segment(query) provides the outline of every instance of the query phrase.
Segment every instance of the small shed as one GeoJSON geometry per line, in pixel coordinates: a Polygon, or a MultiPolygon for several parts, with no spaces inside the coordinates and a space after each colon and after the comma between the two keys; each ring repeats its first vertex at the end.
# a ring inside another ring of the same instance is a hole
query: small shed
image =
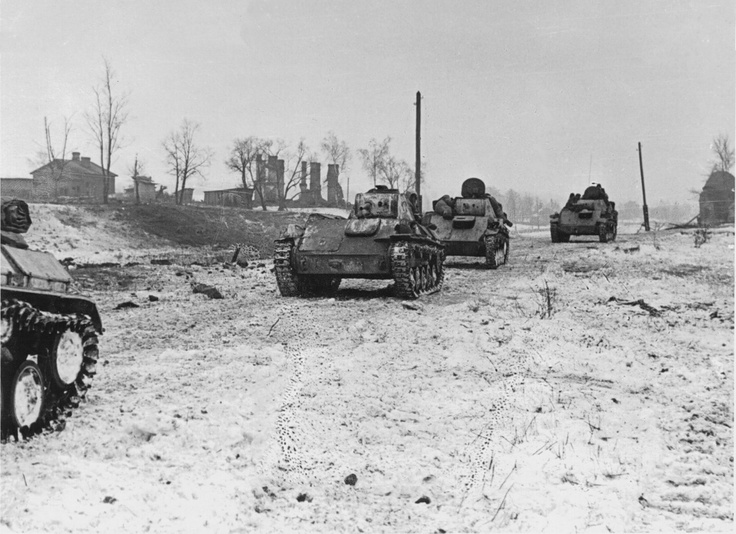
{"type": "Polygon", "coordinates": [[[253,189],[249,188],[231,188],[231,189],[208,191],[204,191],[204,204],[233,207],[240,207],[248,209],[252,208],[253,189]]]}
{"type": "Polygon", "coordinates": [[[141,202],[151,202],[155,200],[156,196],[156,184],[151,177],[145,176],[137,176],[132,178],[134,185],[125,189],[125,195],[136,201],[136,197],[135,186],[138,185],[138,197],[141,202]]]}
{"type": "Polygon", "coordinates": [[[734,205],[735,197],[734,190],[735,184],[734,175],[725,171],[713,171],[706,182],[700,195],[699,203],[700,205],[699,224],[704,225],[709,225],[734,222],[734,205]]]}
{"type": "Polygon", "coordinates": [[[192,203],[193,199],[193,195],[194,189],[192,188],[185,188],[179,191],[180,199],[180,204],[185,205],[183,204],[188,204],[192,203]]]}

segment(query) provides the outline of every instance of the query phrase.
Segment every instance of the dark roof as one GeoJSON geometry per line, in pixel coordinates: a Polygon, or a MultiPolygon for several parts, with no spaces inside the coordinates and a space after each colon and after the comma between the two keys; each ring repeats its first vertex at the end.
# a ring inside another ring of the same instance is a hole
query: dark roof
{"type": "Polygon", "coordinates": [[[132,177],[133,180],[138,182],[140,184],[148,184],[155,185],[155,183],[150,176],[138,176],[136,177],[132,177]]]}
{"type": "Polygon", "coordinates": [[[714,171],[709,177],[705,184],[703,189],[715,190],[734,191],[735,183],[734,175],[725,171],[714,171]]]}
{"type": "Polygon", "coordinates": [[[235,193],[236,192],[244,192],[253,191],[255,190],[251,188],[247,188],[239,187],[237,188],[232,188],[217,190],[212,190],[204,191],[204,193],[212,193],[231,192],[235,193]]]}
{"type": "MultiPolygon", "coordinates": [[[[47,170],[55,170],[65,162],[64,173],[76,175],[103,176],[103,168],[93,162],[91,160],[85,163],[80,159],[62,160],[56,159],[51,162],[31,172],[32,175],[47,170]]],[[[114,178],[118,175],[111,171],[109,175],[114,178]]]]}

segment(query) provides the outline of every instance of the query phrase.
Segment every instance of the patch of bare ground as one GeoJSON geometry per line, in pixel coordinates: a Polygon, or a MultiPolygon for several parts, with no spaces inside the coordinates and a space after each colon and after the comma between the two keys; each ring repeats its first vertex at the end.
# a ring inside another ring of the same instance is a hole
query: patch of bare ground
{"type": "Polygon", "coordinates": [[[445,288],[407,307],[393,297],[390,281],[345,281],[333,299],[279,297],[269,260],[238,267],[220,259],[137,265],[77,271],[80,286],[98,301],[105,326],[100,369],[88,401],[69,419],[65,431],[2,446],[2,524],[13,531],[298,532],[413,532],[732,531],[733,519],[733,238],[716,235],[697,249],[688,234],[662,232],[622,236],[608,245],[586,240],[552,245],[547,238],[514,236],[509,264],[493,272],[480,268],[481,258],[449,258],[445,288]],[[194,284],[215,285],[225,298],[215,300],[191,291],[194,284]],[[126,300],[138,307],[117,307],[126,300]]]}

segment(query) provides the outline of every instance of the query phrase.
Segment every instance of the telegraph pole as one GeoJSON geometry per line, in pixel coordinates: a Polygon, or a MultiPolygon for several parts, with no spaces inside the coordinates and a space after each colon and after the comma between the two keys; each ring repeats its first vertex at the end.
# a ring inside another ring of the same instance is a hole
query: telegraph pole
{"type": "Polygon", "coordinates": [[[646,198],[645,185],[643,169],[642,156],[641,144],[642,143],[638,142],[638,148],[641,178],[643,199],[643,211],[644,219],[645,231],[650,232],[649,216],[647,203],[646,198]]]}
{"type": "Polygon", "coordinates": [[[416,139],[415,143],[416,147],[415,176],[415,186],[418,199],[418,206],[421,212],[422,203],[421,190],[421,155],[420,144],[421,138],[420,134],[421,120],[421,93],[417,90],[416,97],[416,139]]]}

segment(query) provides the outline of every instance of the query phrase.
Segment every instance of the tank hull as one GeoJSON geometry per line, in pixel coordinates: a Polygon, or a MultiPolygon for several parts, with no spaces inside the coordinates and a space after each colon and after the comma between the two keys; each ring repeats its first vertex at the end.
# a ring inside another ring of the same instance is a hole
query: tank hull
{"type": "Polygon", "coordinates": [[[581,199],[567,205],[558,213],[550,216],[550,230],[552,242],[567,242],[571,236],[598,236],[601,242],[613,241],[617,233],[617,214],[614,203],[603,199],[581,199]]]}
{"type": "Polygon", "coordinates": [[[470,178],[463,183],[462,190],[463,196],[452,199],[447,195],[433,204],[433,212],[425,213],[423,220],[426,225],[432,225],[444,246],[446,256],[459,256],[486,257],[486,267],[494,269],[507,261],[509,248],[509,234],[505,224],[505,215],[502,211],[502,207],[485,194],[485,186],[479,178],[470,178]]]}
{"type": "Polygon", "coordinates": [[[418,223],[406,197],[395,190],[376,189],[357,196],[354,214],[348,219],[314,215],[310,216],[304,227],[290,226],[277,241],[274,260],[277,283],[282,296],[296,296],[322,294],[335,291],[343,278],[390,279],[395,280],[398,295],[407,298],[417,298],[420,294],[439,291],[443,280],[442,264],[444,257],[442,245],[435,234],[418,223]]]}
{"type": "Polygon", "coordinates": [[[378,218],[376,228],[356,228],[351,232],[349,226],[360,226],[345,219],[322,219],[309,222],[295,251],[294,268],[298,274],[339,276],[345,278],[391,278],[390,260],[388,250],[393,226],[397,224],[396,220],[389,219],[383,220],[378,218]],[[367,235],[359,235],[361,231],[367,235]]]}
{"type": "Polygon", "coordinates": [[[461,216],[457,216],[450,220],[443,218],[440,214],[431,213],[426,219],[427,223],[436,226],[436,232],[445,247],[445,255],[450,256],[473,256],[484,257],[486,253],[486,237],[500,234],[507,236],[508,232],[498,224],[496,218],[480,217],[473,217],[467,220],[461,216]]]}

